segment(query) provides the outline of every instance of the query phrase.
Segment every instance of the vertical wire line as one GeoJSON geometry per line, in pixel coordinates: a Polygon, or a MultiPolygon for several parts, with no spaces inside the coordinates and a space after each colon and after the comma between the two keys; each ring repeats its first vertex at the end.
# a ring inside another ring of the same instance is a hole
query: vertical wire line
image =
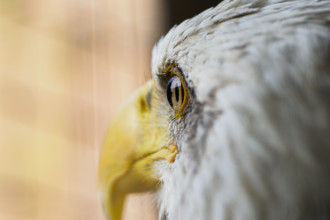
{"type": "Polygon", "coordinates": [[[141,41],[139,33],[139,24],[140,20],[138,18],[137,5],[136,0],[131,0],[130,3],[130,10],[132,14],[132,17],[131,17],[133,25],[134,43],[134,56],[135,54],[134,63],[135,69],[137,70],[137,74],[133,75],[135,76],[131,75],[135,78],[134,82],[135,81],[134,87],[140,86],[141,82],[141,72],[140,74],[142,64],[141,63],[141,53],[140,46],[141,41]]]}
{"type": "MultiPolygon", "coordinates": [[[[91,61],[92,69],[91,67],[92,75],[91,83],[92,91],[92,102],[93,108],[92,106],[93,122],[93,143],[94,163],[94,167],[95,174],[94,178],[98,181],[98,163],[99,159],[98,136],[99,130],[98,132],[97,113],[97,96],[96,87],[97,83],[96,68],[96,50],[95,43],[96,45],[95,38],[95,4],[94,0],[89,0],[90,12],[90,33],[91,45],[90,43],[91,49],[91,61]]],[[[101,216],[96,216],[97,220],[101,216]]],[[[94,190],[97,190],[98,183],[97,185],[96,183],[96,189],[94,190]]]]}
{"type": "Polygon", "coordinates": [[[92,87],[92,101],[93,109],[92,107],[93,121],[93,145],[94,151],[95,153],[94,158],[97,163],[98,159],[98,155],[97,144],[98,144],[97,137],[98,133],[97,120],[97,114],[96,116],[97,110],[97,101],[96,82],[97,84],[96,75],[96,69],[95,38],[95,4],[94,0],[89,0],[90,12],[90,33],[91,45],[90,43],[91,49],[91,61],[92,69],[91,67],[92,75],[91,85],[92,87]]]}

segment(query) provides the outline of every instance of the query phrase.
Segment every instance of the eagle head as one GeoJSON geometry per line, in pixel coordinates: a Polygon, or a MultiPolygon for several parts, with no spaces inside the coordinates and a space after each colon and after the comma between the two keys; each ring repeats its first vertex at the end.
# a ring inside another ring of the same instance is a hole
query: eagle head
{"type": "Polygon", "coordinates": [[[135,192],[153,191],[157,197],[160,219],[181,220],[202,219],[268,220],[289,219],[330,219],[330,213],[330,5],[328,1],[294,0],[287,1],[277,0],[225,0],[217,6],[209,9],[171,29],[154,48],[152,62],[153,79],[136,93],[112,124],[106,138],[100,159],[99,178],[101,197],[107,216],[113,220],[120,220],[125,195],[135,192]]]}

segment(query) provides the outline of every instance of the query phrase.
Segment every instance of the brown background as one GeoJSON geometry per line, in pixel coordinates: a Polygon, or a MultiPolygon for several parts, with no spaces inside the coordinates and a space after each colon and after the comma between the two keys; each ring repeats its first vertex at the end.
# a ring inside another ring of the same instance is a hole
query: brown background
{"type": "MultiPolygon", "coordinates": [[[[86,219],[105,220],[97,196],[97,166],[100,147],[107,128],[114,114],[132,92],[150,78],[150,60],[152,46],[169,27],[185,18],[192,16],[210,5],[216,5],[215,1],[203,1],[204,6],[199,5],[194,1],[175,1],[129,0],[0,0],[0,220],[19,220],[86,219]]],[[[156,219],[156,213],[149,195],[131,197],[128,202],[128,208],[125,215],[125,219],[156,219]]]]}

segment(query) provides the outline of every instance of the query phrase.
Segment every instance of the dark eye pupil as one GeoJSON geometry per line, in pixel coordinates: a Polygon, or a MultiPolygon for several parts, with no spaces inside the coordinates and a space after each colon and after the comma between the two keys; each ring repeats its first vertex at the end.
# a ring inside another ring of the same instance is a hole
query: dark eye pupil
{"type": "Polygon", "coordinates": [[[176,85],[175,88],[175,94],[176,100],[178,103],[179,99],[179,86],[176,85]]]}
{"type": "Polygon", "coordinates": [[[167,88],[167,98],[169,103],[171,107],[173,107],[172,96],[172,91],[171,86],[173,79],[174,78],[171,78],[168,83],[167,88]]]}
{"type": "Polygon", "coordinates": [[[184,100],[184,90],[180,79],[178,76],[174,76],[168,81],[167,90],[167,98],[170,105],[175,111],[178,111],[182,105],[184,100]]]}

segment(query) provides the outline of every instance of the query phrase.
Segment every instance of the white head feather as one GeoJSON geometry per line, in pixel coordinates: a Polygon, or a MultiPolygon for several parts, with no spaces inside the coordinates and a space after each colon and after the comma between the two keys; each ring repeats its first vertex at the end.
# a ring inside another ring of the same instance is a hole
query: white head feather
{"type": "Polygon", "coordinates": [[[181,69],[186,81],[194,95],[194,105],[183,121],[173,122],[172,131],[177,135],[180,152],[173,164],[158,163],[163,185],[159,192],[160,218],[184,220],[199,219],[267,220],[290,219],[330,219],[330,1],[296,0],[287,1],[279,0],[225,0],[220,4],[173,28],[159,43],[153,50],[152,69],[154,75],[168,63],[175,62],[181,69]],[[176,123],[185,123],[179,129],[176,123]]]}

